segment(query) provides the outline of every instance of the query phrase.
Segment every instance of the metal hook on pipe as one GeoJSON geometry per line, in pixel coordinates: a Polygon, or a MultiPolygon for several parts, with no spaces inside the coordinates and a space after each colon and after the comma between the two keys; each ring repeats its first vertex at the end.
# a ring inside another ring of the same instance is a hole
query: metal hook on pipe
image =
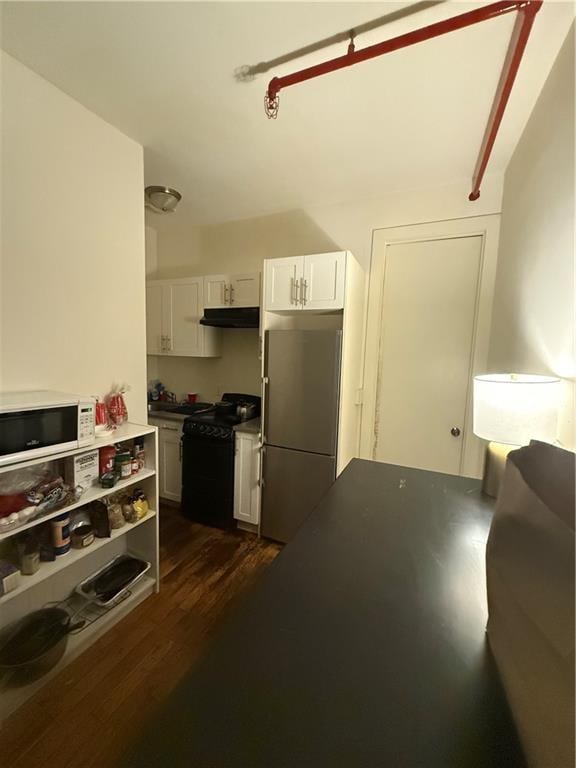
{"type": "Polygon", "coordinates": [[[348,55],[354,53],[355,49],[355,32],[353,28],[351,31],[350,29],[350,39],[347,51],[348,55]]]}

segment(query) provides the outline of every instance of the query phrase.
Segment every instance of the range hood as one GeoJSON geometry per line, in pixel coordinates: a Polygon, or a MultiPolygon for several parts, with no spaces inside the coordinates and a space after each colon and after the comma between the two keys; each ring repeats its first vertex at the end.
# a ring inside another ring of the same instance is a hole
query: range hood
{"type": "Polygon", "coordinates": [[[258,328],[260,319],[260,311],[258,307],[250,307],[234,308],[205,308],[204,315],[200,320],[200,325],[223,328],[258,328]]]}

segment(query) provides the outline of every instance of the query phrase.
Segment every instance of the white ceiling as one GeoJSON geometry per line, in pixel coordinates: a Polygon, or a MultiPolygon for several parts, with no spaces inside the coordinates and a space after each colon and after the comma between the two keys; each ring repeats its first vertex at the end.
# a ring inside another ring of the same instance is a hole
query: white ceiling
{"type": "MultiPolygon", "coordinates": [[[[146,183],[171,185],[182,191],[184,215],[196,223],[209,223],[332,202],[379,197],[387,193],[469,177],[473,169],[515,17],[514,13],[282,91],[278,120],[267,120],[262,105],[268,79],[344,53],[343,43],[286,64],[246,84],[233,78],[238,67],[267,60],[411,4],[407,3],[90,2],[3,2],[2,48],[145,146],[146,183]]],[[[574,3],[547,1],[539,12],[488,171],[504,170],[572,20],[574,3]]],[[[453,2],[440,4],[357,38],[357,49],[482,4],[453,2]]]]}

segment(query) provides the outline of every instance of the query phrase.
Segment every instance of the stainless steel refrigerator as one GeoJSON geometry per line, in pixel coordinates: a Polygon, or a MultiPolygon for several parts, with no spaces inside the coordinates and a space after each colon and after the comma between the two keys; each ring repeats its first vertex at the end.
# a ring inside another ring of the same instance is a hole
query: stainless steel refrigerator
{"type": "Polygon", "coordinates": [[[342,332],[329,330],[281,330],[265,332],[265,356],[263,477],[261,535],[283,542],[289,541],[335,480],[340,386],[342,332]]]}

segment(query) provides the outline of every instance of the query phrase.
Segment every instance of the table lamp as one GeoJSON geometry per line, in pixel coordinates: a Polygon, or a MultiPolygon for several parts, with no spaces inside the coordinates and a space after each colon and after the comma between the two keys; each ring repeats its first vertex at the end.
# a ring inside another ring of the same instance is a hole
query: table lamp
{"type": "Polygon", "coordinates": [[[512,449],[529,443],[532,439],[548,442],[556,441],[560,388],[560,378],[523,374],[505,374],[494,373],[474,377],[473,418],[473,431],[476,436],[489,441],[486,453],[483,481],[483,492],[496,498],[504,470],[507,455],[512,449]]]}

